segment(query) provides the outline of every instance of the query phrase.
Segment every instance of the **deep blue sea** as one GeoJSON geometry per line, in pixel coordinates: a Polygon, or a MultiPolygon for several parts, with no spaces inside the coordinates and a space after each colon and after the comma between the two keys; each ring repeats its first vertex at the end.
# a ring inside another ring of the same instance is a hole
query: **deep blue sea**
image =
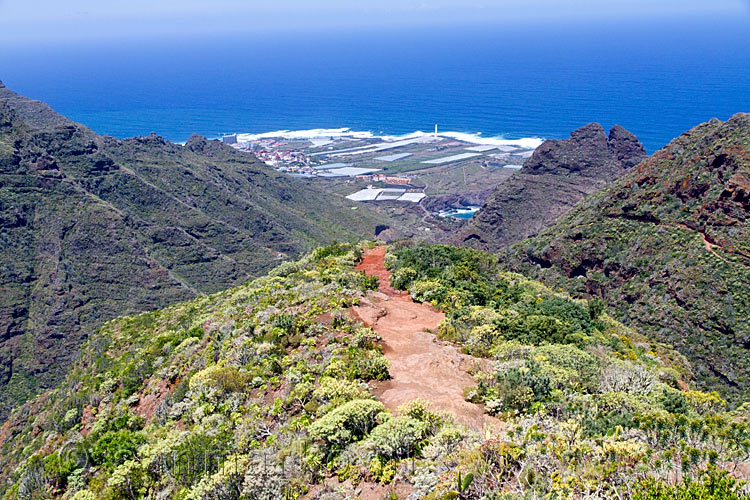
{"type": "Polygon", "coordinates": [[[224,37],[12,48],[0,50],[0,78],[15,91],[47,102],[60,112],[98,132],[120,137],[157,133],[173,141],[184,141],[194,132],[213,137],[226,133],[347,127],[385,134],[401,134],[440,126],[441,130],[482,134],[486,136],[562,138],[588,122],[597,121],[608,127],[618,122],[638,135],[651,153],[688,128],[714,117],[726,119],[736,112],[750,110],[750,34],[747,19],[673,20],[635,22],[419,29],[224,37]]]}

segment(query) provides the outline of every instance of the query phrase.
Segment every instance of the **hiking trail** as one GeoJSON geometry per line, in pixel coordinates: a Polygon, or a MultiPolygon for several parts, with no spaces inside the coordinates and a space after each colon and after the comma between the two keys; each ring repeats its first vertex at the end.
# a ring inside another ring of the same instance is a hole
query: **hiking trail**
{"type": "Polygon", "coordinates": [[[376,384],[373,392],[388,409],[394,410],[401,405],[417,398],[429,401],[435,410],[449,411],[456,416],[458,422],[474,429],[483,429],[487,426],[496,426],[501,422],[484,413],[481,406],[465,401],[464,388],[475,386],[475,380],[466,372],[470,367],[487,362],[461,353],[454,346],[438,341],[434,335],[425,330],[434,330],[445,317],[443,313],[426,304],[414,302],[406,292],[396,290],[390,286],[390,273],[384,266],[386,246],[379,246],[366,251],[357,269],[380,279],[379,292],[370,292],[360,305],[352,308],[354,316],[375,331],[382,339],[383,353],[390,362],[391,379],[376,384]]]}

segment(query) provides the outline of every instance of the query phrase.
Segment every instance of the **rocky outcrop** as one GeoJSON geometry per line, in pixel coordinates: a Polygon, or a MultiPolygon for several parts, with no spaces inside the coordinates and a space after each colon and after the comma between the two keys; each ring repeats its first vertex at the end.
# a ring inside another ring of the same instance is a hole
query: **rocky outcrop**
{"type": "Polygon", "coordinates": [[[734,403],[750,397],[750,114],[738,114],[725,122],[713,120],[686,132],[605,189],[587,198],[572,211],[536,237],[513,246],[499,253],[501,260],[513,270],[534,276],[552,286],[576,290],[583,296],[600,296],[606,300],[620,320],[637,327],[646,334],[669,341],[693,362],[702,385],[731,396],[734,403]]]}
{"type": "Polygon", "coordinates": [[[461,232],[454,242],[490,250],[496,250],[537,234],[567,212],[587,195],[597,191],[619,177],[647,156],[643,146],[633,134],[617,125],[612,128],[608,137],[600,124],[592,123],[573,132],[568,140],[550,140],[543,143],[526,162],[518,173],[497,187],[474,217],[461,232]]]}

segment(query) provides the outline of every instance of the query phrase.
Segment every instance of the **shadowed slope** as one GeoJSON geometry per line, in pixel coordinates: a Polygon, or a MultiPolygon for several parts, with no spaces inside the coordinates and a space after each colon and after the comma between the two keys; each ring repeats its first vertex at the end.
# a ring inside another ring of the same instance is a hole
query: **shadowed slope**
{"type": "Polygon", "coordinates": [[[549,140],[541,145],[526,162],[520,171],[498,186],[479,210],[455,239],[456,243],[488,250],[496,250],[535,235],[552,224],[586,196],[597,191],[616,179],[647,156],[642,145],[632,133],[617,125],[612,128],[608,138],[600,124],[592,123],[571,133],[570,140],[549,140]]]}

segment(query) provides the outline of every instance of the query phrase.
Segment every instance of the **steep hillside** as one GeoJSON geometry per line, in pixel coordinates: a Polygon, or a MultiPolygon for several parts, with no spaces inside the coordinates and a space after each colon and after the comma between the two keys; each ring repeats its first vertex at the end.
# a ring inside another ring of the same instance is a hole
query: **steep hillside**
{"type": "Polygon", "coordinates": [[[537,234],[552,224],[588,194],[594,193],[622,175],[647,156],[643,147],[634,135],[620,126],[613,126],[608,138],[600,124],[592,123],[572,132],[568,140],[549,140],[542,144],[527,161],[518,173],[498,186],[453,242],[494,251],[537,234]]]}
{"type": "MultiPolygon", "coordinates": [[[[467,249],[425,246],[395,248],[386,258],[394,272],[392,286],[409,289],[412,299],[432,302],[446,314],[437,335],[476,359],[465,397],[504,423],[500,426],[475,429],[462,425],[455,413],[440,412],[419,400],[388,410],[394,397],[413,390],[413,384],[389,380],[389,356],[402,354],[398,343],[385,342],[356,319],[366,306],[381,300],[409,300],[373,291],[379,280],[354,269],[363,252],[356,246],[340,244],[319,249],[298,262],[282,264],[267,276],[240,287],[150,313],[113,320],[90,338],[61,386],[17,409],[0,431],[0,494],[6,498],[131,499],[341,499],[422,498],[431,499],[614,498],[652,500],[677,497],[677,490],[701,488],[700,494],[680,498],[738,499],[739,484],[708,464],[720,464],[740,474],[750,452],[747,408],[729,414],[719,396],[687,390],[688,370],[680,356],[624,327],[603,313],[600,302],[575,300],[515,274],[498,271],[494,256],[467,249]]],[[[436,342],[409,330],[409,317],[402,318],[402,335],[414,341],[436,342]]],[[[463,411],[461,402],[442,401],[440,405],[463,411]]],[[[433,386],[439,385],[444,370],[435,370],[433,386]]],[[[434,395],[440,399],[456,391],[451,387],[434,395]]]]}
{"type": "Polygon", "coordinates": [[[686,132],[610,187],[587,199],[557,224],[531,240],[520,243],[502,254],[501,259],[511,268],[537,277],[550,285],[572,289],[584,295],[603,297],[616,311],[619,318],[649,334],[670,342],[693,362],[702,385],[746,400],[750,393],[750,114],[739,114],[724,122],[713,120],[686,132]]]}
{"type": "Polygon", "coordinates": [[[184,147],[154,136],[121,140],[101,136],[61,116],[42,103],[19,96],[0,84],[0,257],[3,266],[0,287],[0,419],[16,403],[59,379],[84,338],[105,321],[120,315],[157,308],[205,293],[213,293],[258,275],[286,258],[296,256],[322,243],[373,235],[375,224],[384,222],[364,208],[354,211],[346,200],[272,171],[249,156],[195,135],[184,147]]]}

